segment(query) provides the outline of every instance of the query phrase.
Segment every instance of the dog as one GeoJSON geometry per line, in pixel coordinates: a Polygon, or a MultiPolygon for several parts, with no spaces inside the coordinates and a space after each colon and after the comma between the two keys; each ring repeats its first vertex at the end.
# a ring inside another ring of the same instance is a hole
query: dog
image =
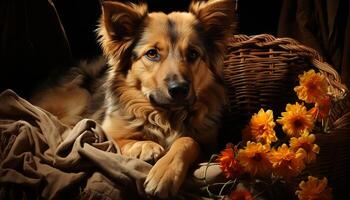
{"type": "MultiPolygon", "coordinates": [[[[211,149],[215,148],[217,135],[222,109],[226,101],[222,70],[227,41],[234,29],[234,5],[233,0],[212,0],[206,1],[194,0],[190,5],[188,12],[174,12],[167,14],[160,12],[149,13],[145,3],[137,4],[108,1],[103,2],[102,14],[97,32],[104,56],[108,59],[108,68],[104,77],[103,98],[103,104],[98,110],[103,130],[113,138],[119,146],[123,155],[136,158],[155,163],[144,182],[145,192],[149,195],[164,199],[175,195],[182,184],[189,169],[199,158],[201,154],[209,153],[211,149]]],[[[94,100],[87,90],[82,90],[78,82],[82,81],[78,78],[72,78],[69,82],[53,90],[54,98],[50,98],[50,94],[40,96],[41,100],[35,102],[53,113],[59,110],[61,119],[67,123],[75,123],[79,116],[92,117],[91,112],[85,112],[90,102],[94,100]]]]}

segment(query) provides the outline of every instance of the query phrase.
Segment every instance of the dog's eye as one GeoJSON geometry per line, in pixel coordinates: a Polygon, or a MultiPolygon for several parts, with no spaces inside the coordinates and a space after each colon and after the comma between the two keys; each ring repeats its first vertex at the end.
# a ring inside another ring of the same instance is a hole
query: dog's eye
{"type": "Polygon", "coordinates": [[[193,49],[189,49],[187,57],[188,61],[195,61],[199,56],[199,54],[197,50],[193,49]]]}
{"type": "Polygon", "coordinates": [[[160,55],[156,49],[151,49],[147,51],[145,55],[149,60],[154,61],[159,61],[160,57],[160,55]]]}

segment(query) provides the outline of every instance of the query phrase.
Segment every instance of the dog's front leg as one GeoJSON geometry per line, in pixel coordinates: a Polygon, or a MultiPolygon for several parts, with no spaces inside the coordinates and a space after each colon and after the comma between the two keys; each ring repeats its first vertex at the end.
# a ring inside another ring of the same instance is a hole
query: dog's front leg
{"type": "Polygon", "coordinates": [[[162,156],[164,149],[162,146],[155,142],[148,140],[142,140],[142,141],[130,139],[118,139],[117,142],[121,149],[121,153],[126,156],[136,158],[152,163],[156,162],[160,156],[162,156]]]}
{"type": "Polygon", "coordinates": [[[152,163],[158,160],[159,157],[163,155],[164,149],[162,146],[155,142],[150,140],[143,140],[144,133],[136,131],[132,129],[127,128],[129,125],[127,121],[119,119],[121,118],[118,112],[114,112],[113,114],[107,115],[102,125],[104,131],[107,133],[117,142],[122,154],[129,157],[138,158],[145,161],[152,163]]]}
{"type": "Polygon", "coordinates": [[[164,199],[170,196],[174,196],[178,191],[186,176],[188,169],[197,159],[199,155],[200,149],[198,143],[193,139],[189,137],[181,137],[174,142],[167,153],[159,160],[156,163],[150,171],[145,182],[145,189],[146,193],[152,196],[156,196],[164,199]]]}

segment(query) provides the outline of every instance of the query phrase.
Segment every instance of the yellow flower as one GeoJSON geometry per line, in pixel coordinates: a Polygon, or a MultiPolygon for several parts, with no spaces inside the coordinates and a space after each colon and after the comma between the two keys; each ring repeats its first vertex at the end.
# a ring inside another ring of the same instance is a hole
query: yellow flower
{"type": "Polygon", "coordinates": [[[332,188],[328,187],[327,184],[328,183],[327,178],[324,177],[322,180],[320,180],[314,177],[310,176],[309,176],[307,182],[303,181],[300,182],[299,186],[300,190],[297,190],[295,193],[298,197],[299,200],[328,200],[332,199],[332,188]]]}
{"type": "Polygon", "coordinates": [[[257,175],[258,176],[265,176],[270,174],[271,172],[271,164],[269,161],[268,157],[268,153],[270,150],[270,146],[266,144],[266,145],[260,144],[262,143],[257,143],[248,141],[246,146],[244,149],[240,149],[238,152],[237,159],[246,172],[250,173],[253,176],[257,175]]]}
{"type": "Polygon", "coordinates": [[[294,87],[294,91],[296,92],[299,99],[304,101],[308,103],[316,103],[318,100],[323,98],[327,93],[328,88],[328,84],[326,79],[323,75],[319,73],[315,73],[315,71],[314,70],[310,70],[307,72],[305,72],[301,75],[299,75],[299,86],[294,87]]]}
{"type": "Polygon", "coordinates": [[[299,138],[294,137],[290,139],[290,146],[293,151],[297,151],[300,148],[304,149],[306,153],[306,158],[305,156],[304,161],[308,164],[316,160],[316,154],[318,154],[320,149],[318,145],[313,143],[315,142],[315,135],[313,134],[303,134],[302,136],[298,137],[299,138]]]}
{"type": "Polygon", "coordinates": [[[294,136],[298,136],[305,132],[309,133],[312,129],[314,125],[314,119],[311,113],[307,111],[306,107],[301,104],[298,103],[294,104],[287,104],[286,108],[286,112],[282,112],[282,117],[281,117],[276,121],[281,124],[283,130],[287,135],[291,137],[294,136]]]}
{"type": "Polygon", "coordinates": [[[299,148],[295,153],[293,150],[289,149],[287,145],[283,144],[284,145],[280,146],[277,150],[273,148],[269,154],[269,159],[272,164],[273,170],[276,174],[286,179],[297,176],[305,167],[303,160],[305,156],[305,151],[301,148],[299,148]]]}
{"type": "Polygon", "coordinates": [[[273,111],[271,110],[267,110],[266,112],[262,109],[260,109],[259,112],[254,114],[251,119],[248,127],[245,128],[243,132],[243,137],[244,141],[251,140],[265,144],[269,144],[272,142],[278,141],[277,140],[276,134],[274,130],[275,124],[273,117],[273,111]]]}

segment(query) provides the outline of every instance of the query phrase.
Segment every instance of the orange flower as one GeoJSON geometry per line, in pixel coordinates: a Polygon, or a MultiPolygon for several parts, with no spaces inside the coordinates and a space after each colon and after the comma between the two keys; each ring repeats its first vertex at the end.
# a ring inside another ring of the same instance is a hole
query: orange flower
{"type": "Polygon", "coordinates": [[[319,100],[316,104],[315,102],[315,107],[310,110],[310,112],[314,118],[315,119],[323,120],[327,118],[329,116],[330,108],[331,101],[329,96],[328,96],[324,98],[319,100]]]}
{"type": "Polygon", "coordinates": [[[312,116],[314,119],[315,120],[318,118],[319,114],[319,110],[316,105],[314,107],[309,110],[309,112],[312,116]]]}
{"type": "Polygon", "coordinates": [[[253,176],[257,175],[260,176],[265,176],[270,174],[271,172],[271,164],[269,161],[268,157],[268,153],[270,150],[270,146],[266,144],[266,145],[260,144],[262,143],[257,143],[248,141],[246,146],[244,149],[240,149],[237,156],[237,159],[246,172],[250,173],[253,176]]]}
{"type": "Polygon", "coordinates": [[[313,117],[311,113],[307,111],[306,107],[302,104],[297,103],[295,104],[287,104],[286,108],[286,112],[282,112],[282,117],[281,117],[276,121],[281,124],[283,130],[287,135],[291,137],[294,136],[298,136],[305,132],[309,133],[312,129],[314,125],[314,121],[313,117]]]}
{"type": "Polygon", "coordinates": [[[228,144],[226,147],[226,149],[222,151],[217,159],[220,165],[220,167],[227,179],[228,178],[233,178],[239,176],[242,172],[243,171],[241,166],[240,166],[238,162],[235,158],[235,153],[237,152],[237,148],[236,147],[232,147],[232,144],[228,144]]]}
{"type": "Polygon", "coordinates": [[[309,176],[307,182],[303,181],[300,182],[299,186],[300,190],[297,190],[295,193],[298,197],[299,200],[328,200],[332,199],[332,188],[328,187],[327,185],[328,181],[325,177],[321,180],[311,176],[309,176]]]}
{"type": "Polygon", "coordinates": [[[293,138],[290,139],[290,146],[293,151],[297,151],[300,148],[304,149],[306,153],[304,160],[307,164],[309,164],[314,161],[316,160],[316,154],[318,154],[320,149],[318,145],[313,143],[315,142],[315,135],[313,134],[307,135],[309,134],[304,134],[298,138],[293,137],[293,138]]]}
{"type": "Polygon", "coordinates": [[[233,200],[253,200],[253,197],[249,191],[244,189],[238,189],[240,190],[233,191],[230,195],[230,199],[233,200]]]}
{"type": "Polygon", "coordinates": [[[305,167],[303,160],[305,157],[305,151],[301,148],[299,148],[295,153],[293,150],[289,149],[287,145],[283,144],[284,145],[280,146],[277,150],[273,148],[269,154],[269,159],[272,164],[273,170],[276,174],[286,179],[297,176],[305,167]]]}
{"type": "Polygon", "coordinates": [[[299,99],[304,101],[308,103],[315,103],[319,100],[323,98],[327,93],[328,88],[328,84],[326,79],[323,75],[319,73],[315,73],[315,71],[313,70],[309,70],[308,72],[304,72],[303,74],[298,76],[299,78],[299,86],[294,87],[294,91],[296,92],[299,99]]]}
{"type": "Polygon", "coordinates": [[[251,140],[265,144],[269,144],[278,140],[277,139],[274,129],[275,123],[273,119],[273,111],[271,110],[267,110],[266,112],[262,109],[260,109],[259,112],[254,114],[251,119],[248,127],[245,128],[243,132],[243,139],[246,140],[251,140]]]}

